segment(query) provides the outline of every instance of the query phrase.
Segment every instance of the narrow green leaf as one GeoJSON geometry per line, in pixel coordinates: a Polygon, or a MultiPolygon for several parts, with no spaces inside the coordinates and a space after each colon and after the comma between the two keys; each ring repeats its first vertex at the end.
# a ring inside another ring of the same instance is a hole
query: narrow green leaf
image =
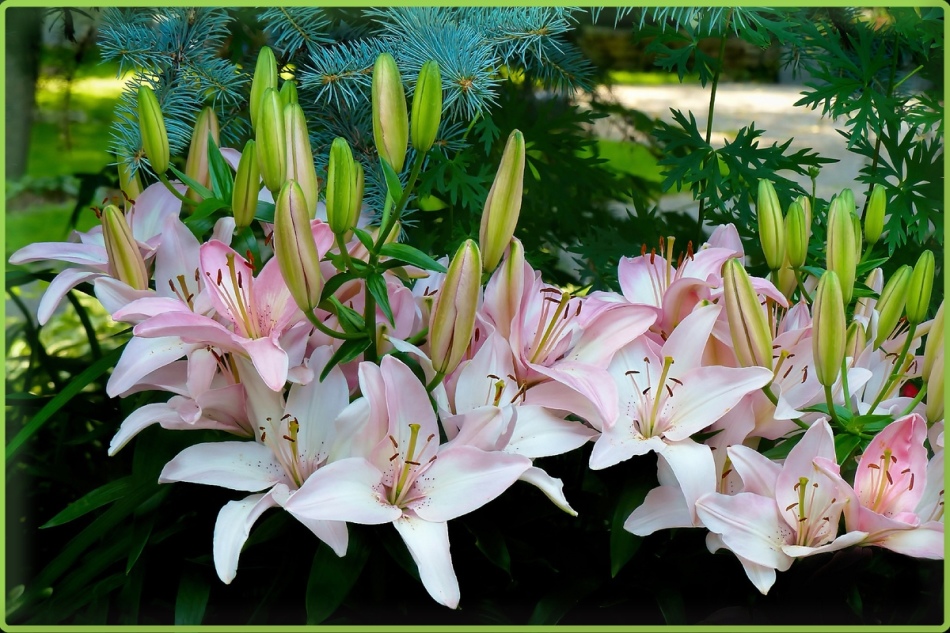
{"type": "Polygon", "coordinates": [[[83,516],[89,512],[121,498],[127,494],[132,488],[133,481],[131,476],[127,476],[108,483],[88,493],[68,506],[40,527],[40,530],[64,524],[83,516]]]}
{"type": "Polygon", "coordinates": [[[259,273],[263,266],[262,256],[261,256],[257,238],[251,226],[247,226],[236,231],[232,239],[232,248],[248,259],[247,253],[250,252],[250,259],[254,261],[253,269],[255,273],[259,273]]]}
{"type": "Polygon", "coordinates": [[[399,201],[403,195],[403,188],[398,176],[392,167],[388,163],[386,160],[381,159],[380,161],[383,170],[384,176],[388,189],[390,197],[395,201],[399,201]]]}
{"type": "Polygon", "coordinates": [[[851,434],[840,434],[835,437],[834,441],[836,457],[839,464],[843,462],[861,442],[861,437],[851,434]]]}
{"type": "Polygon", "coordinates": [[[210,585],[198,574],[192,570],[185,570],[182,574],[177,593],[175,608],[175,625],[200,625],[203,619],[210,592],[210,585]]]}
{"type": "Polygon", "coordinates": [[[684,625],[687,623],[683,598],[678,588],[670,584],[665,583],[656,587],[655,597],[667,625],[684,625]]]}
{"type": "Polygon", "coordinates": [[[321,294],[320,302],[327,300],[331,296],[344,284],[359,277],[350,271],[345,271],[337,274],[327,280],[321,294]]]}
{"type": "Polygon", "coordinates": [[[314,557],[307,585],[306,598],[307,625],[320,624],[333,614],[346,597],[358,579],[369,557],[370,549],[358,535],[357,530],[351,530],[346,555],[340,559],[325,543],[320,543],[314,557]]]}
{"type": "Polygon", "coordinates": [[[209,170],[212,187],[215,197],[224,200],[231,200],[234,180],[231,168],[224,158],[220,150],[217,146],[209,129],[208,147],[209,170]]]}
{"type": "Polygon", "coordinates": [[[377,273],[373,273],[367,278],[366,283],[367,288],[370,293],[375,299],[378,305],[389,322],[394,325],[394,318],[389,302],[387,285],[382,275],[377,273]]]}
{"type": "Polygon", "coordinates": [[[865,261],[856,266],[856,276],[863,276],[869,274],[873,269],[883,265],[889,261],[889,258],[879,258],[865,261]]]}
{"type": "Polygon", "coordinates": [[[599,581],[591,576],[585,576],[566,583],[559,589],[539,600],[533,612],[528,621],[528,625],[553,625],[558,623],[579,601],[595,591],[600,585],[599,581]]]}
{"type": "Polygon", "coordinates": [[[136,520],[133,526],[132,533],[132,544],[128,554],[125,574],[129,574],[139,559],[148,541],[155,523],[155,515],[154,513],[145,520],[136,520]]]}
{"type": "Polygon", "coordinates": [[[383,256],[394,258],[423,269],[443,273],[447,272],[446,267],[439,263],[428,255],[417,249],[406,244],[396,243],[389,243],[382,246],[379,253],[383,256]]]}
{"type": "Polygon", "coordinates": [[[68,384],[33,417],[14,437],[7,445],[5,455],[8,462],[26,441],[31,437],[57,412],[88,385],[103,375],[106,371],[114,366],[121,354],[124,347],[124,345],[109,352],[78,375],[68,384]]]}
{"type": "Polygon", "coordinates": [[[366,231],[362,229],[353,227],[354,234],[358,239],[361,243],[367,250],[372,252],[374,244],[372,236],[366,231]]]}
{"type": "Polygon", "coordinates": [[[370,343],[370,338],[361,338],[344,341],[340,347],[334,352],[320,376],[321,383],[325,379],[334,366],[340,363],[345,363],[354,359],[369,347],[370,343]]]}
{"type": "Polygon", "coordinates": [[[215,197],[214,192],[205,187],[176,168],[172,165],[169,165],[169,168],[181,182],[191,188],[204,198],[211,198],[215,197]]]}
{"type": "Polygon", "coordinates": [[[330,296],[329,301],[333,306],[336,314],[341,325],[346,332],[351,333],[360,332],[364,329],[365,325],[363,317],[353,309],[343,305],[336,297],[330,296]]]}
{"type": "Polygon", "coordinates": [[[183,221],[189,228],[198,225],[216,211],[230,205],[217,197],[211,197],[205,199],[197,205],[191,215],[183,221]]]}
{"type": "Polygon", "coordinates": [[[466,526],[475,538],[475,545],[485,556],[490,562],[504,571],[511,577],[510,560],[510,556],[505,539],[504,535],[498,528],[491,525],[480,525],[476,528],[470,525],[466,526]]]}
{"type": "Polygon", "coordinates": [[[616,504],[611,518],[610,537],[610,551],[611,577],[615,577],[639,549],[643,538],[624,530],[623,525],[632,512],[643,503],[649,488],[645,483],[632,479],[627,479],[616,504]]]}
{"type": "Polygon", "coordinates": [[[272,203],[258,200],[254,218],[263,222],[270,223],[274,223],[275,205],[272,203]]]}
{"type": "Polygon", "coordinates": [[[762,455],[772,460],[783,459],[787,456],[791,449],[800,442],[804,434],[805,433],[798,433],[770,449],[763,452],[762,455]]]}

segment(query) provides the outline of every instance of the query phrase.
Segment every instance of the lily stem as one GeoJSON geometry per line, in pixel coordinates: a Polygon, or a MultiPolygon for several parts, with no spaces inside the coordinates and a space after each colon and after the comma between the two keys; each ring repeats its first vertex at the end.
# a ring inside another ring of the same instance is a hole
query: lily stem
{"type": "Polygon", "coordinates": [[[310,310],[304,310],[304,312],[308,318],[309,321],[321,332],[333,338],[344,340],[353,340],[363,338],[364,334],[360,333],[352,333],[338,332],[327,326],[317,318],[315,314],[310,310]]]}
{"type": "Polygon", "coordinates": [[[835,408],[831,387],[832,386],[825,386],[824,389],[825,398],[826,402],[832,422],[836,425],[840,425],[835,408]]]}
{"type": "Polygon", "coordinates": [[[912,401],[908,405],[902,413],[901,416],[906,416],[922,401],[925,396],[927,392],[927,385],[925,382],[912,401]]]}
{"type": "Polygon", "coordinates": [[[158,178],[171,193],[184,204],[192,206],[197,206],[199,203],[189,198],[182,194],[172,185],[164,174],[158,174],[158,178]]]}

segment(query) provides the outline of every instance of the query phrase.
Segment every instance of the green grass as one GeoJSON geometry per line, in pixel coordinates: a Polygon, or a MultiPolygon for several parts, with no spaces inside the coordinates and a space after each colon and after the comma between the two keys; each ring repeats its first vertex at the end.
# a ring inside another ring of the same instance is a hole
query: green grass
{"type": "Polygon", "coordinates": [[[612,70],[608,72],[609,81],[613,85],[624,85],[649,86],[687,84],[699,84],[699,74],[687,74],[681,82],[675,73],[657,72],[636,72],[620,70],[612,70]]]}
{"type": "Polygon", "coordinates": [[[630,174],[659,183],[663,180],[656,160],[647,147],[639,143],[624,141],[604,139],[597,139],[599,157],[607,160],[607,168],[620,173],[630,174]]]}
{"type": "MultiPolygon", "coordinates": [[[[22,247],[34,242],[65,241],[70,232],[68,223],[75,203],[67,203],[60,205],[51,205],[35,207],[23,212],[9,213],[5,217],[6,231],[6,241],[5,248],[6,258],[15,251],[22,247]]],[[[81,231],[87,231],[98,223],[91,210],[80,214],[76,228],[81,231]]]]}

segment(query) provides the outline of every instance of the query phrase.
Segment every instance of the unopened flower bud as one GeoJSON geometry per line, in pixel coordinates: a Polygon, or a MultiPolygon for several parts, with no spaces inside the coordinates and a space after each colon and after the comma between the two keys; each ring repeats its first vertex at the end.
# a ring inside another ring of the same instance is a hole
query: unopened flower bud
{"type": "Polygon", "coordinates": [[[812,345],[817,378],[820,384],[827,387],[834,385],[842,368],[847,338],[844,303],[841,287],[837,274],[832,270],[828,270],[822,275],[816,290],[813,308],[812,345]]]}
{"type": "Polygon", "coordinates": [[[443,285],[439,291],[430,315],[429,334],[430,354],[434,368],[441,374],[448,374],[456,368],[467,350],[473,334],[480,282],[481,266],[479,249],[474,241],[469,239],[462,244],[450,263],[443,285]]]}
{"type": "Polygon", "coordinates": [[[878,241],[883,231],[884,221],[887,200],[885,188],[877,183],[872,189],[868,202],[865,216],[864,231],[864,235],[867,242],[872,245],[878,241]]]}
{"type": "Polygon", "coordinates": [[[777,286],[780,292],[792,303],[794,293],[798,285],[795,271],[788,262],[787,256],[782,268],[778,272],[777,286]]]}
{"type": "Polygon", "coordinates": [[[837,197],[845,207],[849,214],[854,214],[856,209],[855,200],[853,192],[850,188],[844,188],[837,197]]]}
{"type": "Polygon", "coordinates": [[[326,209],[329,226],[335,235],[343,235],[355,225],[351,223],[353,207],[352,200],[355,194],[356,177],[354,161],[351,149],[345,139],[338,137],[331,144],[327,172],[326,195],[326,209]]]}
{"type": "Polygon", "coordinates": [[[926,382],[929,378],[936,357],[943,354],[944,346],[944,302],[941,301],[929,331],[925,348],[924,359],[922,369],[922,377],[926,382]]]}
{"type": "Polygon", "coordinates": [[[296,85],[292,80],[285,80],[282,85],[279,92],[283,103],[285,107],[288,105],[297,104],[299,100],[296,85]]]}
{"type": "Polygon", "coordinates": [[[266,187],[272,192],[278,192],[286,179],[287,169],[287,145],[283,108],[277,89],[269,88],[264,93],[261,99],[256,130],[256,144],[258,155],[258,163],[266,187]]]}
{"type": "Polygon", "coordinates": [[[845,356],[854,359],[859,356],[866,346],[867,342],[867,335],[864,326],[859,322],[853,320],[847,331],[847,338],[845,348],[845,356]]]}
{"type": "Polygon", "coordinates": [[[137,172],[133,173],[130,162],[120,156],[117,165],[119,176],[119,187],[127,199],[134,201],[143,190],[142,184],[137,172]]]}
{"type": "Polygon", "coordinates": [[[894,272],[888,280],[880,294],[880,297],[876,305],[879,315],[874,345],[877,349],[889,337],[898,323],[903,312],[907,295],[907,289],[911,274],[911,266],[903,265],[894,272]]]}
{"type": "Polygon", "coordinates": [[[306,199],[308,212],[311,218],[315,217],[318,202],[319,186],[305,116],[301,106],[296,103],[283,106],[286,143],[286,169],[285,180],[295,180],[303,192],[306,199]]]}
{"type": "Polygon", "coordinates": [[[408,144],[408,135],[409,129],[405,94],[400,73],[392,56],[388,53],[382,53],[376,59],[372,80],[372,114],[374,141],[380,157],[388,163],[397,173],[403,169],[408,144]]]}
{"type": "Polygon", "coordinates": [[[167,171],[170,160],[169,142],[163,116],[156,96],[151,87],[143,84],[138,87],[138,107],[139,129],[144,151],[153,169],[156,174],[163,174],[167,171]]]}
{"type": "Polygon", "coordinates": [[[323,286],[323,281],[320,270],[320,259],[311,228],[311,221],[304,193],[295,181],[289,180],[282,186],[275,205],[274,228],[274,250],[282,276],[294,300],[303,311],[310,312],[318,305],[323,286]]]}
{"type": "Polygon", "coordinates": [[[809,240],[812,233],[812,215],[811,200],[808,196],[800,195],[795,200],[802,208],[804,212],[806,229],[809,240]]]}
{"type": "Polygon", "coordinates": [[[834,199],[830,206],[828,220],[828,236],[826,268],[835,272],[838,278],[845,304],[849,303],[852,296],[856,272],[857,259],[856,255],[854,227],[852,223],[852,215],[848,209],[847,201],[842,195],[834,199]]]}
{"type": "Polygon", "coordinates": [[[748,274],[738,259],[730,258],[723,267],[724,296],[729,327],[737,360],[742,367],[762,366],[772,370],[772,335],[767,319],[748,274]]]}
{"type": "Polygon", "coordinates": [[[863,240],[863,234],[860,220],[856,214],[852,214],[851,217],[855,248],[855,261],[859,262],[862,256],[863,240]]]}
{"type": "Polygon", "coordinates": [[[260,112],[264,95],[269,88],[277,89],[278,69],[276,59],[270,47],[263,46],[258,56],[252,81],[249,102],[249,114],[253,129],[257,132],[257,118],[260,112]]]}
{"type": "Polygon", "coordinates": [[[256,211],[260,186],[260,174],[255,140],[249,140],[246,144],[240,158],[234,181],[232,192],[232,207],[236,228],[248,227],[253,221],[256,211]]]}
{"type": "Polygon", "coordinates": [[[756,210],[760,241],[767,264],[771,270],[776,271],[782,267],[785,257],[785,238],[782,211],[774,187],[770,180],[760,179],[758,185],[758,192],[756,210]]]}
{"type": "MultiPolygon", "coordinates": [[[[211,184],[208,153],[208,139],[210,134],[217,146],[220,142],[219,137],[219,125],[217,117],[213,109],[209,107],[205,107],[198,116],[191,139],[185,170],[186,175],[202,185],[209,188],[211,184]]],[[[186,193],[190,199],[198,201],[203,198],[190,187],[186,193]]]]}
{"type": "Polygon", "coordinates": [[[498,170],[485,202],[480,225],[479,242],[485,271],[490,273],[496,268],[515,231],[521,209],[525,163],[525,143],[522,133],[518,130],[513,130],[508,138],[498,170]]]}
{"type": "MultiPolygon", "coordinates": [[[[861,297],[856,302],[854,312],[855,317],[862,317],[869,323],[876,303],[876,299],[869,297],[861,297]]],[[[865,280],[865,285],[879,296],[880,296],[883,286],[883,272],[881,268],[874,268],[865,280]]]]}
{"type": "Polygon", "coordinates": [[[432,59],[423,64],[419,74],[412,102],[412,115],[410,121],[410,134],[412,145],[418,153],[425,154],[430,149],[436,138],[441,119],[443,98],[440,72],[438,63],[432,59]]]}
{"type": "Polygon", "coordinates": [[[944,419],[944,355],[942,349],[935,358],[927,383],[926,418],[931,425],[944,419]]]}
{"type": "Polygon", "coordinates": [[[915,265],[908,284],[906,307],[906,316],[909,323],[914,324],[919,324],[925,319],[930,303],[934,274],[935,261],[933,253],[929,250],[924,250],[915,265]]]}
{"type": "Polygon", "coordinates": [[[104,242],[110,266],[115,278],[133,288],[137,290],[144,290],[148,288],[149,278],[141,252],[123,213],[116,205],[108,205],[102,211],[101,218],[104,242]]]}
{"type": "MultiPolygon", "coordinates": [[[[351,203],[349,225],[351,227],[357,226],[361,215],[364,192],[364,170],[361,163],[357,160],[354,160],[354,185],[353,194],[351,198],[351,203]]],[[[398,236],[398,232],[394,233],[398,236]]]]}
{"type": "Polygon", "coordinates": [[[788,262],[792,268],[797,270],[803,266],[806,260],[808,244],[808,233],[804,209],[797,201],[793,201],[789,206],[785,219],[786,251],[788,262]]]}

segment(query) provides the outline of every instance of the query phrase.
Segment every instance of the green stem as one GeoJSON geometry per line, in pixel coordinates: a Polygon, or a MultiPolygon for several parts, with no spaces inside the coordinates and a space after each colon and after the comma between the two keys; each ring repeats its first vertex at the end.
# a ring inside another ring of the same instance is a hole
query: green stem
{"type": "Polygon", "coordinates": [[[336,242],[339,249],[343,260],[344,266],[344,270],[350,270],[350,257],[343,238],[343,234],[336,234],[336,242]]]}
{"type": "MultiPolygon", "coordinates": [[[[870,200],[879,161],[882,142],[882,134],[878,134],[876,140],[869,173],[870,175],[869,183],[861,213],[861,220],[863,221],[870,200]]],[[[892,63],[888,81],[887,98],[890,99],[896,86],[894,82],[899,58],[901,56],[897,54],[900,36],[895,28],[894,45],[894,50],[892,53],[892,63]]]]}
{"type": "Polygon", "coordinates": [[[797,284],[800,292],[805,299],[807,303],[812,304],[812,299],[805,288],[801,274],[801,270],[795,270],[794,272],[797,284]]]}
{"type": "Polygon", "coordinates": [[[418,345],[423,342],[426,338],[428,334],[429,330],[428,326],[424,326],[420,331],[415,333],[406,339],[406,342],[414,345],[418,345]]]}
{"type": "Polygon", "coordinates": [[[66,295],[75,310],[80,321],[83,327],[90,345],[90,350],[94,358],[97,360],[102,357],[102,354],[95,330],[90,320],[86,311],[80,303],[74,292],[70,291],[66,295]]]}
{"type": "Polygon", "coordinates": [[[908,415],[923,399],[927,392],[927,383],[924,383],[913,400],[909,404],[902,413],[901,417],[908,415]]]}
{"type": "Polygon", "coordinates": [[[892,91],[895,90],[902,84],[909,79],[918,72],[924,68],[923,64],[918,66],[899,81],[892,87],[892,91]]]}
{"type": "MultiPolygon", "coordinates": [[[[771,383],[762,388],[762,391],[773,405],[778,405],[778,399],[771,390],[771,383]]],[[[800,419],[796,418],[793,418],[792,421],[801,428],[805,430],[809,429],[809,425],[800,419]]]]}
{"type": "Polygon", "coordinates": [[[379,249],[385,242],[396,221],[398,220],[407,203],[420,172],[425,158],[425,154],[417,153],[416,158],[411,169],[409,178],[400,199],[393,209],[393,211],[383,224],[374,247],[374,252],[378,253],[379,249]]]}
{"type": "Polygon", "coordinates": [[[435,375],[432,380],[426,386],[427,392],[430,392],[437,386],[441,383],[445,376],[442,372],[437,371],[435,375]]]}
{"type": "Polygon", "coordinates": [[[841,369],[843,394],[845,405],[848,411],[854,413],[851,404],[851,400],[848,379],[848,371],[847,358],[843,358],[841,369]]]}
{"type": "Polygon", "coordinates": [[[199,203],[189,198],[182,194],[172,185],[164,174],[158,174],[158,178],[173,195],[185,204],[192,206],[197,206],[199,203]]]}
{"type": "Polygon", "coordinates": [[[832,386],[825,386],[824,389],[825,398],[826,402],[832,422],[836,425],[840,424],[836,414],[831,387],[832,386]]]}
{"type": "Polygon", "coordinates": [[[309,321],[321,332],[333,338],[344,340],[353,340],[363,338],[364,334],[360,333],[348,333],[336,331],[330,328],[320,321],[312,311],[308,310],[303,310],[309,321]]]}
{"type": "Polygon", "coordinates": [[[898,357],[891,374],[882,389],[878,394],[868,412],[873,413],[876,408],[893,387],[894,384],[903,373],[903,363],[905,359],[915,335],[917,324],[911,323],[908,331],[906,340],[898,357]]]}
{"type": "MultiPolygon", "coordinates": [[[[368,288],[368,284],[364,279],[364,329],[365,335],[369,337],[370,344],[364,353],[364,360],[374,363],[377,361],[376,328],[376,302],[374,297],[368,288]]],[[[374,252],[371,256],[370,267],[375,267],[378,256],[374,252]]]]}

